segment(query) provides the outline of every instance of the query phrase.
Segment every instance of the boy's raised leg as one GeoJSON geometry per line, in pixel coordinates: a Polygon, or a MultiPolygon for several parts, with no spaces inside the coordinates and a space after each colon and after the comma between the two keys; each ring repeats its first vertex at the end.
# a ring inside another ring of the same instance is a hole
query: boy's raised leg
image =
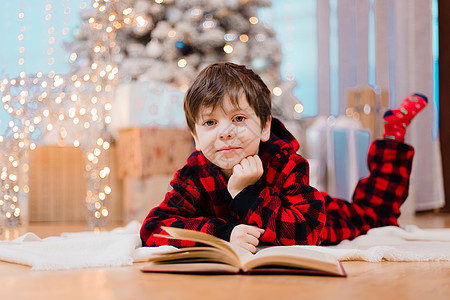
{"type": "Polygon", "coordinates": [[[415,115],[427,105],[428,101],[424,95],[414,94],[406,98],[399,108],[387,111],[384,117],[385,123],[385,139],[375,141],[371,146],[368,153],[369,176],[360,180],[355,188],[352,203],[325,195],[327,220],[322,235],[322,244],[336,243],[346,239],[351,239],[365,233],[371,228],[391,225],[398,226],[397,220],[400,215],[400,207],[407,198],[409,190],[409,184],[414,150],[412,146],[403,143],[407,127],[415,115]]]}

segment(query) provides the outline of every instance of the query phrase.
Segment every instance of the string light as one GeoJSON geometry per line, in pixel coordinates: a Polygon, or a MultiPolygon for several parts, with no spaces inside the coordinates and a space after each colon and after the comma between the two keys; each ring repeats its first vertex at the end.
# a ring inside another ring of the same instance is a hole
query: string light
{"type": "Polygon", "coordinates": [[[296,103],[298,104],[295,104],[294,108],[295,112],[301,114],[303,112],[304,108],[302,104],[300,103],[296,103]]]}
{"type": "Polygon", "coordinates": [[[232,53],[233,51],[234,50],[232,45],[228,44],[226,44],[223,48],[224,52],[228,54],[232,53]]]}
{"type": "Polygon", "coordinates": [[[70,7],[67,6],[69,2],[68,0],[63,0],[62,2],[64,9],[64,26],[61,32],[64,36],[68,34],[69,32],[69,25],[71,20],[69,15],[71,10],[70,7]]]}
{"type": "MultiPolygon", "coordinates": [[[[10,79],[4,78],[0,84],[1,102],[11,117],[5,137],[0,138],[1,153],[8,153],[1,165],[0,174],[0,212],[6,217],[8,225],[17,225],[20,221],[19,199],[29,192],[28,183],[19,175],[19,171],[24,171],[26,178],[28,170],[28,152],[36,148],[37,141],[33,141],[32,133],[38,132],[41,136],[47,132],[57,130],[61,140],[81,149],[85,153],[87,160],[85,168],[88,175],[87,191],[85,201],[89,211],[88,220],[89,227],[98,227],[104,225],[109,213],[107,205],[111,192],[109,181],[110,171],[107,152],[110,148],[106,129],[111,120],[111,93],[117,83],[118,68],[114,60],[116,31],[127,23],[145,26],[148,21],[143,17],[138,19],[133,15],[133,11],[124,1],[114,0],[93,0],[92,7],[96,11],[89,21],[90,29],[94,35],[99,37],[92,54],[88,70],[79,70],[67,76],[57,74],[52,70],[46,75],[41,72],[29,77],[25,72],[21,72],[19,77],[10,79]]],[[[45,18],[47,22],[48,46],[47,53],[48,65],[54,65],[55,27],[52,26],[53,8],[50,0],[45,4],[45,18]]],[[[26,26],[20,26],[21,31],[18,35],[20,57],[18,62],[21,66],[25,63],[24,54],[26,50],[24,44],[26,26]]],[[[64,22],[63,35],[68,34],[70,9],[67,0],[62,0],[64,9],[64,22]]],[[[76,66],[82,54],[73,51],[68,60],[76,66]]],[[[22,10],[18,15],[19,23],[24,23],[25,14],[22,10]]],[[[80,8],[87,8],[86,1],[82,1],[80,8]]]]}
{"type": "Polygon", "coordinates": [[[13,79],[4,78],[1,82],[0,88],[2,103],[5,110],[11,115],[11,119],[8,123],[7,131],[5,133],[5,137],[0,137],[0,156],[2,169],[0,175],[0,220],[5,219],[6,226],[14,226],[20,224],[20,215],[21,211],[18,206],[18,199],[26,197],[28,190],[19,186],[19,182],[23,182],[23,187],[27,186],[27,176],[20,175],[21,167],[19,158],[26,160],[27,156],[23,154],[24,148],[28,148],[26,137],[22,129],[28,130],[30,122],[26,123],[20,121],[25,114],[24,108],[28,95],[28,91],[22,88],[26,85],[27,75],[23,69],[25,64],[25,55],[26,51],[25,44],[25,35],[27,28],[25,25],[25,20],[24,3],[22,2],[20,6],[21,11],[17,15],[20,32],[17,37],[19,44],[19,58],[17,62],[22,69],[18,77],[13,79]],[[10,88],[14,89],[15,97],[10,94],[10,88]]]}
{"type": "Polygon", "coordinates": [[[254,25],[256,25],[259,21],[257,17],[252,16],[252,17],[249,18],[249,22],[254,25]]]}
{"type": "MultiPolygon", "coordinates": [[[[78,124],[87,129],[95,128],[106,133],[106,128],[111,121],[110,112],[112,108],[110,94],[117,82],[118,67],[113,59],[116,47],[116,31],[128,25],[135,25],[136,31],[145,31],[150,22],[145,16],[133,15],[133,9],[127,5],[128,1],[110,0],[93,0],[92,7],[96,11],[88,20],[90,30],[94,36],[98,36],[97,42],[92,49],[89,71],[84,74],[77,74],[71,78],[78,92],[76,93],[77,99],[72,99],[76,104],[83,99],[88,100],[82,108],[69,110],[69,115],[74,123],[78,124]],[[90,95],[86,95],[85,91],[89,91],[90,95]]],[[[107,152],[110,148],[110,144],[107,139],[100,134],[96,139],[90,139],[94,143],[83,143],[78,139],[74,140],[73,145],[84,149],[87,160],[85,168],[91,178],[88,182],[86,198],[87,207],[91,213],[88,219],[88,226],[93,227],[101,226],[109,215],[107,205],[111,192],[109,181],[110,174],[107,159],[107,152]]],[[[81,54],[73,52],[70,59],[76,63],[81,54]]]]}
{"type": "Polygon", "coordinates": [[[48,31],[47,29],[48,36],[48,40],[47,38],[48,46],[47,52],[48,58],[48,65],[50,66],[54,65],[55,61],[54,57],[53,56],[54,51],[53,44],[55,43],[55,39],[54,35],[55,31],[54,27],[51,26],[52,14],[52,9],[53,7],[51,3],[51,0],[47,0],[47,3],[45,7],[46,14],[45,19],[48,24],[48,31]]]}
{"type": "Polygon", "coordinates": [[[244,34],[241,34],[240,37],[240,41],[244,43],[248,42],[249,40],[249,39],[248,35],[244,34]]]}
{"type": "MultiPolygon", "coordinates": [[[[22,67],[25,63],[25,56],[24,35],[27,29],[24,21],[25,15],[26,14],[22,11],[18,13],[18,17],[20,26],[20,32],[17,38],[18,38],[19,44],[19,51],[18,49],[19,55],[18,64],[22,67]]],[[[24,9],[24,3],[21,3],[21,10],[25,10],[24,9]]]]}
{"type": "Polygon", "coordinates": [[[186,67],[187,63],[188,62],[184,59],[180,59],[177,64],[178,66],[178,67],[182,68],[186,67]]]}
{"type": "Polygon", "coordinates": [[[279,87],[274,87],[273,90],[273,94],[276,96],[281,96],[282,94],[282,89],[279,87]]]}
{"type": "Polygon", "coordinates": [[[178,35],[177,34],[175,30],[170,30],[168,33],[168,37],[170,38],[174,38],[178,35]]]}

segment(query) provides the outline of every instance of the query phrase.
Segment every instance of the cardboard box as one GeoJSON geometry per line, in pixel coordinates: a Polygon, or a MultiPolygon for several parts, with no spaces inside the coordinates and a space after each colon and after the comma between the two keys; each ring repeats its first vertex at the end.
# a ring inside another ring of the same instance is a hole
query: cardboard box
{"type": "Polygon", "coordinates": [[[170,182],[173,178],[173,174],[171,175],[157,175],[144,178],[139,178],[127,177],[123,179],[123,207],[124,211],[123,220],[127,223],[133,220],[143,222],[146,216],[147,216],[151,209],[159,205],[164,199],[166,193],[171,190],[170,182]]]}
{"type": "Polygon", "coordinates": [[[117,151],[118,173],[121,179],[129,176],[139,178],[163,174],[172,174],[184,165],[188,157],[194,148],[192,136],[187,129],[157,128],[134,128],[132,129],[125,129],[120,131],[117,146],[117,151]]]}
{"type": "Polygon", "coordinates": [[[376,139],[381,138],[384,132],[383,119],[384,112],[389,108],[389,90],[382,90],[376,91],[371,87],[357,87],[355,88],[348,89],[347,94],[348,105],[347,106],[346,115],[360,121],[363,127],[367,129],[371,132],[372,139],[376,139]]]}
{"type": "Polygon", "coordinates": [[[84,160],[82,150],[73,147],[45,146],[41,146],[30,152],[30,181],[29,204],[29,218],[30,222],[75,221],[80,221],[84,219],[83,213],[87,210],[84,201],[86,194],[86,182],[84,176],[84,160]]]}
{"type": "MultiPolygon", "coordinates": [[[[86,216],[90,213],[85,203],[86,192],[85,161],[83,153],[79,148],[72,147],[50,146],[40,146],[30,152],[29,184],[30,188],[29,195],[29,222],[86,222],[86,216]]],[[[115,150],[112,146],[108,152],[109,157],[106,157],[111,163],[110,167],[111,171],[109,184],[112,190],[106,206],[109,211],[107,222],[118,222],[122,221],[121,187],[116,175],[114,161],[114,154],[115,150]]]]}

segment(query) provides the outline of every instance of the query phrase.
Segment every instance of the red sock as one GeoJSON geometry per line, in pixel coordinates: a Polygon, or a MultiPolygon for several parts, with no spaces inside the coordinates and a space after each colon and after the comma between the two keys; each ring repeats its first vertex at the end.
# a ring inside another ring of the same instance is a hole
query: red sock
{"type": "Polygon", "coordinates": [[[421,111],[428,103],[427,97],[421,94],[415,94],[410,95],[404,99],[399,108],[388,110],[384,115],[384,127],[385,131],[384,136],[385,139],[391,139],[403,142],[405,137],[406,131],[406,127],[410,124],[411,120],[415,117],[417,113],[421,111]]]}

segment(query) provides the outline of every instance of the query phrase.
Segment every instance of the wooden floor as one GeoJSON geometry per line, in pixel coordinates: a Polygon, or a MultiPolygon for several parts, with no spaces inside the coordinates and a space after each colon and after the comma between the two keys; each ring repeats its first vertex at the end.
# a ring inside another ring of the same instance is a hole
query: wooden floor
{"type": "MultiPolygon", "coordinates": [[[[450,299],[450,261],[446,262],[421,262],[407,263],[383,262],[379,263],[357,262],[343,262],[344,266],[348,274],[347,278],[309,276],[225,275],[227,276],[200,275],[146,274],[139,271],[139,263],[129,267],[107,268],[97,268],[63,271],[31,271],[29,267],[0,261],[0,299],[118,299],[280,299],[394,299],[398,300],[409,299],[450,299]]],[[[8,233],[9,239],[24,231],[33,231],[42,237],[58,235],[62,232],[84,230],[78,225],[57,225],[36,224],[8,233]]],[[[423,228],[450,227],[450,215],[434,214],[429,213],[412,218],[402,218],[400,224],[416,224],[423,228]]],[[[3,231],[3,239],[7,238],[3,231]]]]}

